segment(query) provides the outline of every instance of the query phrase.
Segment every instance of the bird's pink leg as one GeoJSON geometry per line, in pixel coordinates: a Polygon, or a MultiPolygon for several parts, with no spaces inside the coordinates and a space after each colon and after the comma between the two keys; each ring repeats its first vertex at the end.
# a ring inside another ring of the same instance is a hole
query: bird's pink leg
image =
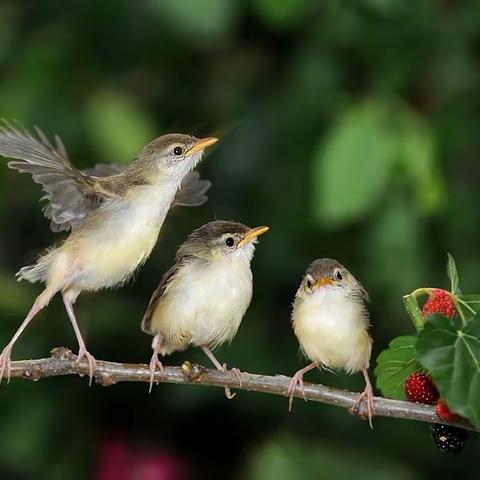
{"type": "Polygon", "coordinates": [[[154,376],[157,366],[163,375],[163,366],[158,357],[160,349],[162,345],[163,341],[163,336],[161,333],[157,333],[154,337],[152,343],[152,347],[153,351],[152,356],[150,362],[150,382],[149,393],[151,393],[153,385],[154,380],[154,376]]]}
{"type": "Polygon", "coordinates": [[[91,387],[93,376],[96,366],[95,358],[88,352],[77,322],[73,309],[73,305],[80,292],[72,289],[62,291],[63,300],[68,316],[71,322],[78,342],[79,348],[77,359],[78,364],[84,357],[87,361],[89,366],[89,384],[91,387]]]}
{"type": "Polygon", "coordinates": [[[0,384],[5,374],[6,374],[8,382],[10,380],[11,358],[11,352],[14,345],[25,329],[31,321],[38,313],[41,310],[46,306],[53,295],[55,293],[48,289],[45,289],[36,299],[34,303],[26,317],[10,341],[3,350],[0,356],[0,384]]]}
{"type": "Polygon", "coordinates": [[[355,404],[351,410],[358,414],[359,408],[362,402],[366,399],[367,412],[370,428],[373,428],[372,420],[374,411],[373,390],[369,377],[367,367],[362,370],[366,385],[364,391],[360,393],[355,404]]]}
{"type": "Polygon", "coordinates": [[[300,387],[300,392],[306,402],[306,398],[304,388],[303,378],[304,374],[318,366],[314,361],[312,363],[300,370],[296,372],[292,379],[288,390],[289,400],[289,412],[291,411],[293,403],[294,396],[297,385],[300,387]]]}
{"type": "MultiPolygon", "coordinates": [[[[201,347],[204,352],[209,358],[217,369],[224,372],[227,370],[226,364],[221,364],[214,355],[210,348],[206,346],[201,347]]],[[[225,387],[225,395],[227,399],[233,399],[236,395],[234,392],[232,395],[230,388],[225,387]]],[[[240,371],[236,368],[232,370],[234,374],[239,380],[240,385],[242,384],[241,375],[240,371]]]]}

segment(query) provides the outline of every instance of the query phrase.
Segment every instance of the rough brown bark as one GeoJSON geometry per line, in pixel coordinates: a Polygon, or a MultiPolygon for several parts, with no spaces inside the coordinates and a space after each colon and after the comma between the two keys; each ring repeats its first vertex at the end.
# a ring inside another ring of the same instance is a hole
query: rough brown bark
{"type": "MultiPolygon", "coordinates": [[[[157,372],[154,380],[159,383],[192,384],[228,388],[266,393],[288,397],[287,392],[291,378],[283,375],[271,376],[242,372],[242,386],[232,371],[221,372],[186,362],[180,367],[165,366],[163,373],[157,372]]],[[[52,350],[50,358],[16,361],[11,363],[11,378],[23,378],[36,381],[44,378],[67,375],[88,376],[88,364],[84,361],[77,363],[75,355],[68,349],[61,347],[52,350]]],[[[442,422],[438,418],[433,407],[404,401],[375,397],[374,402],[374,415],[433,423],[445,423],[473,430],[473,426],[465,422],[442,422]]],[[[149,366],[143,364],[124,364],[97,360],[97,368],[94,376],[97,384],[108,386],[121,382],[149,382],[150,376],[149,366]]],[[[318,384],[305,383],[305,397],[309,400],[351,409],[355,404],[358,393],[341,390],[318,384]]],[[[301,398],[301,394],[297,390],[296,397],[301,398]]],[[[358,416],[364,416],[363,410],[358,416]]]]}

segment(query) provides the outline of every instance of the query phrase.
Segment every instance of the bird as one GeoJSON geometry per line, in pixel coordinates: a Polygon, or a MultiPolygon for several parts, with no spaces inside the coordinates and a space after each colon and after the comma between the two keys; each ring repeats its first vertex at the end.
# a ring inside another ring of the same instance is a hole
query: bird
{"type": "Polygon", "coordinates": [[[372,427],[373,403],[373,391],[368,373],[372,344],[372,339],[368,331],[370,324],[367,306],[369,295],[360,282],[341,264],[336,260],[328,258],[316,259],[308,266],[294,299],[291,318],[293,329],[303,353],[312,363],[296,372],[292,379],[288,390],[289,398],[289,410],[291,410],[297,384],[305,400],[303,377],[305,373],[315,368],[342,369],[350,374],[362,371],[366,384],[365,389],[359,396],[353,409],[357,409],[365,399],[366,401],[369,422],[372,427]]]}
{"type": "MultiPolygon", "coordinates": [[[[266,226],[251,228],[234,221],[217,220],[208,223],[193,231],[177,251],[174,264],[164,275],[152,296],[142,320],[141,328],[145,332],[153,336],[152,347],[153,352],[150,363],[150,392],[152,388],[156,368],[163,372],[163,366],[158,357],[185,350],[190,346],[200,347],[218,370],[224,371],[227,367],[219,362],[213,353],[213,349],[232,340],[235,336],[252,297],[252,282],[251,262],[258,237],[270,229],[266,226]]],[[[241,385],[241,372],[237,369],[233,370],[241,385]]],[[[227,387],[224,394],[230,399],[234,396],[227,387]]]]}
{"type": "Polygon", "coordinates": [[[12,348],[28,324],[49,302],[56,293],[61,292],[65,308],[74,330],[79,345],[78,362],[84,359],[88,362],[90,385],[95,369],[95,358],[88,352],[76,319],[73,306],[82,291],[95,291],[125,284],[150,255],[170,207],[177,202],[182,205],[198,205],[207,200],[205,194],[211,183],[201,179],[193,169],[201,159],[205,149],[218,141],[215,137],[199,138],[184,134],[165,134],[148,143],[128,166],[98,165],[87,171],[78,170],[70,161],[62,141],[57,135],[53,145],[39,128],[35,127],[36,136],[19,126],[5,121],[0,128],[0,155],[11,159],[7,166],[22,173],[30,173],[34,181],[42,186],[45,204],[42,212],[50,220],[52,232],[69,232],[64,240],[41,255],[35,264],[21,268],[16,275],[18,280],[45,283],[45,288],[36,298],[25,319],[0,355],[0,383],[5,375],[10,378],[12,348]]]}

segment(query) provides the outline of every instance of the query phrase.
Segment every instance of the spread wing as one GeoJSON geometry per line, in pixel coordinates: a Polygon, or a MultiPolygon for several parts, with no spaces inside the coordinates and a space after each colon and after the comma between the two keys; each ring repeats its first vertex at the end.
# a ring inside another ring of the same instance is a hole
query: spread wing
{"type": "Polygon", "coordinates": [[[0,155],[13,159],[7,163],[9,167],[17,170],[21,173],[30,173],[35,182],[42,185],[45,195],[41,198],[47,202],[43,210],[45,216],[51,220],[51,230],[56,231],[69,230],[85,217],[89,211],[95,209],[110,198],[117,197],[119,193],[109,183],[97,177],[88,175],[75,168],[70,162],[64,146],[60,138],[56,135],[54,146],[39,128],[35,128],[37,136],[34,136],[24,129],[5,121],[0,128],[0,155]]]}
{"type": "Polygon", "coordinates": [[[92,176],[103,177],[115,175],[122,173],[126,170],[127,166],[123,164],[110,164],[100,163],[102,164],[97,164],[90,168],[82,170],[82,172],[87,175],[92,176]]]}
{"type": "MultiPolygon", "coordinates": [[[[45,195],[41,198],[47,202],[43,209],[45,216],[51,220],[51,228],[53,232],[67,231],[76,227],[87,214],[110,199],[120,196],[127,187],[125,182],[114,181],[115,177],[123,174],[127,167],[120,164],[99,164],[89,169],[81,171],[74,167],[69,160],[66,150],[60,138],[56,135],[54,146],[39,128],[35,127],[36,137],[26,130],[5,121],[0,127],[0,155],[14,159],[8,162],[9,167],[23,173],[30,173],[35,182],[41,184],[45,195]]],[[[174,205],[191,206],[200,206],[208,200],[206,194],[212,182],[200,178],[199,173],[194,171],[189,173],[183,180],[175,198],[174,205]]]]}
{"type": "Polygon", "coordinates": [[[208,199],[206,192],[211,188],[211,181],[204,179],[202,179],[197,171],[192,171],[182,181],[180,188],[177,192],[174,203],[176,205],[192,207],[199,206],[205,203],[208,199]]]}
{"type": "MultiPolygon", "coordinates": [[[[184,178],[178,191],[175,198],[174,205],[194,207],[204,204],[208,199],[206,193],[211,186],[211,181],[204,179],[202,179],[197,171],[192,171],[184,178]]],[[[127,167],[121,164],[98,164],[93,167],[82,171],[84,174],[93,176],[102,177],[120,174],[125,171],[127,167]]]]}

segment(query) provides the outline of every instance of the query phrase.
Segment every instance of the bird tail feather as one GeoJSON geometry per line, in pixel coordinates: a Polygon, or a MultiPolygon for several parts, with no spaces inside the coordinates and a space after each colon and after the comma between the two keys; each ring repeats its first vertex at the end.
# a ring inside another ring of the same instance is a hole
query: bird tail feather
{"type": "Polygon", "coordinates": [[[46,282],[47,280],[52,260],[52,252],[50,252],[45,255],[40,257],[38,261],[34,264],[28,265],[21,268],[15,275],[18,281],[26,280],[32,283],[41,282],[46,282]]]}

